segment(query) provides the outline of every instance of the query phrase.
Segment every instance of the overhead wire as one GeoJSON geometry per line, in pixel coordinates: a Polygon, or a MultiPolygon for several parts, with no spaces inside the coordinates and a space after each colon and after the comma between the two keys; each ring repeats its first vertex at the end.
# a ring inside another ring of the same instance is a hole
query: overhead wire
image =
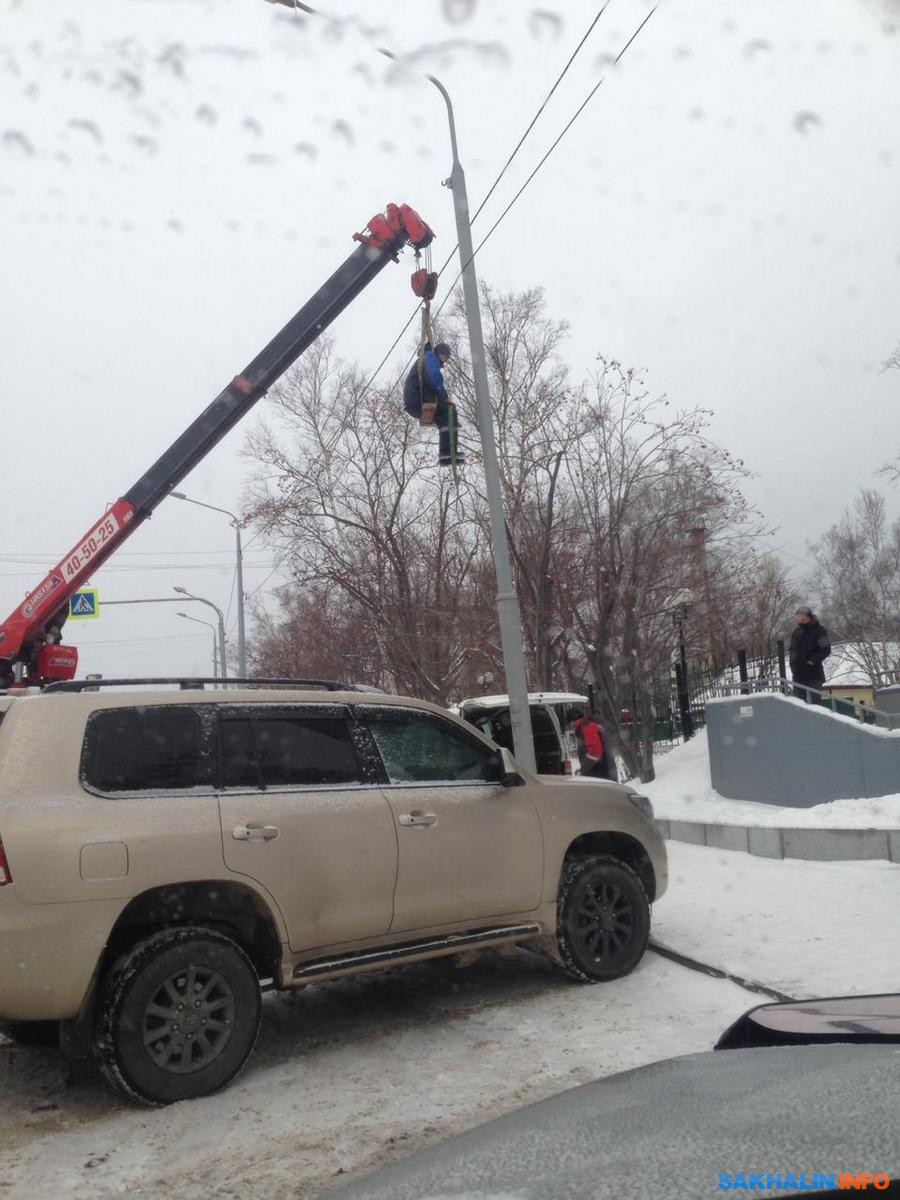
{"type": "MultiPolygon", "coordinates": [[[[477,219],[509,168],[552,97],[563,80],[598,22],[611,1],[605,0],[546,95],[471,218],[473,223],[477,219]]],[[[418,306],[412,313],[366,384],[364,390],[367,392],[420,312],[418,306]]],[[[454,257],[458,248],[458,242],[453,247],[438,272],[438,277],[442,276],[454,257]]]]}
{"type": "MultiPolygon", "coordinates": [[[[605,76],[601,76],[567,123],[488,231],[475,248],[471,257],[460,269],[435,314],[436,318],[452,293],[464,270],[486,243],[507,215],[590,102],[605,80],[605,76]]],[[[643,19],[614,59],[612,65],[616,66],[639,35],[659,5],[654,5],[643,19]]]]}
{"type": "Polygon", "coordinates": [[[277,563],[266,577],[252,592],[248,593],[246,598],[249,600],[259,592],[268,582],[277,571],[282,564],[277,563]]]}

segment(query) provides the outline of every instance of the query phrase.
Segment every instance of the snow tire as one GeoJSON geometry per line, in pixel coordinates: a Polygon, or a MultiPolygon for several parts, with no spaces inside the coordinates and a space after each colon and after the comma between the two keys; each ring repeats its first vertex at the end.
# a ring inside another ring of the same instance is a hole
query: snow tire
{"type": "Polygon", "coordinates": [[[142,940],[114,964],[104,982],[98,1008],[94,1053],[104,1075],[118,1091],[145,1104],[160,1105],[211,1094],[226,1086],[241,1069],[255,1045],[261,1018],[261,998],[258,976],[248,956],[234,940],[207,927],[180,927],[157,932],[142,940]]]}
{"type": "Polygon", "coordinates": [[[556,945],[553,958],[568,977],[579,982],[606,982],[628,974],[640,961],[648,944],[650,928],[650,905],[641,880],[628,865],[610,856],[588,856],[570,860],[564,864],[558,896],[556,945]]]}

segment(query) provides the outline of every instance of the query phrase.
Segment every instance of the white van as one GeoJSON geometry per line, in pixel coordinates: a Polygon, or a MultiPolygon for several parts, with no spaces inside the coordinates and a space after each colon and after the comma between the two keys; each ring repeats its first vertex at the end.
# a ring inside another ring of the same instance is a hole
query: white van
{"type": "MultiPolygon", "coordinates": [[[[555,775],[574,775],[580,773],[576,739],[567,727],[567,715],[570,708],[587,706],[588,700],[584,695],[560,692],[535,692],[528,695],[537,768],[538,774],[555,775]]],[[[460,716],[501,746],[513,752],[513,748],[508,694],[479,696],[460,701],[454,708],[460,716]]]]}

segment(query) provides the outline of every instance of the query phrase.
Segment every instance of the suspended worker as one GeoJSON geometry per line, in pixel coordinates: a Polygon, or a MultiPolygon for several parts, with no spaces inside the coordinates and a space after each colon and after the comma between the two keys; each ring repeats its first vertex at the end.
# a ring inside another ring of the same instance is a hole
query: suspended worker
{"type": "Polygon", "coordinates": [[[443,377],[443,367],[451,357],[451,348],[445,343],[439,343],[434,347],[425,342],[424,352],[410,370],[404,385],[404,406],[408,414],[420,420],[423,425],[431,424],[436,419],[439,431],[439,466],[455,466],[464,465],[464,459],[458,450],[458,419],[455,399],[448,393],[443,377]]]}

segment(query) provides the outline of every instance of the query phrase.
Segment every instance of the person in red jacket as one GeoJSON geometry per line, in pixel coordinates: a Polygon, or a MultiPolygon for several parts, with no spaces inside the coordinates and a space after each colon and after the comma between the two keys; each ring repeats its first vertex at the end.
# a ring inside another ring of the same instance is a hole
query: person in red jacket
{"type": "Polygon", "coordinates": [[[601,726],[595,717],[587,710],[573,710],[570,714],[569,728],[576,733],[578,741],[582,776],[606,779],[611,779],[610,764],[611,760],[601,726]]]}

